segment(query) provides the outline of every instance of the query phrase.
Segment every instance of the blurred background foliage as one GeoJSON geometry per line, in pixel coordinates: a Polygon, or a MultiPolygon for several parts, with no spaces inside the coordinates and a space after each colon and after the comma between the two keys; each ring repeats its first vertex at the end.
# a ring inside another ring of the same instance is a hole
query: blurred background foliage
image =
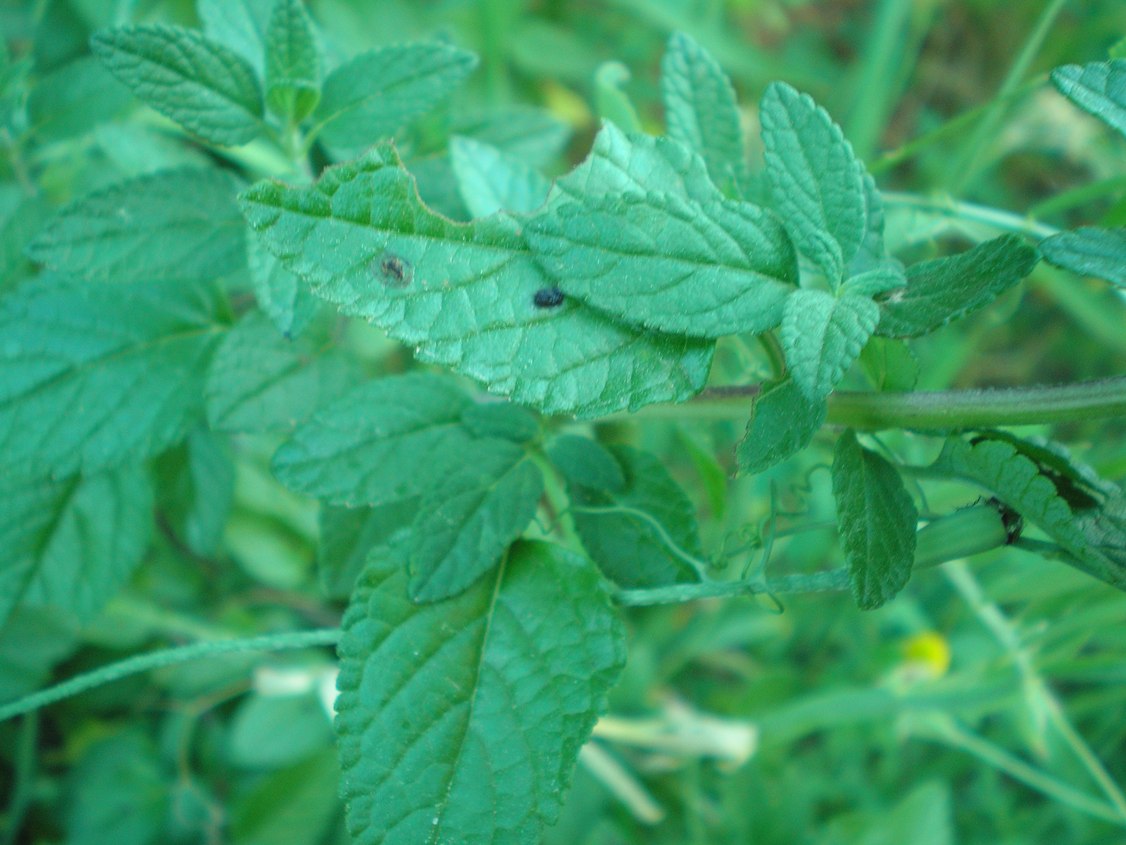
{"type": "MultiPolygon", "coordinates": [[[[630,662],[550,843],[920,843],[1106,843],[1126,841],[1126,597],[1065,567],[1012,550],[920,574],[889,607],[861,614],[845,594],[728,601],[631,612],[630,662]]],[[[483,63],[461,95],[398,139],[429,201],[453,216],[464,216],[444,153],[449,135],[475,127],[485,139],[534,125],[541,141],[526,151],[529,162],[555,175],[585,155],[606,99],[624,90],[647,131],[662,132],[657,69],[669,33],[686,30],[719,59],[735,83],[752,138],[758,97],[768,81],[781,78],[809,92],[835,116],[892,200],[888,236],[904,259],[917,260],[1011,230],[1126,223],[1126,144],[1044,84],[1050,67],[1126,54],[1126,5],[1119,0],[574,0],[313,0],[330,57],[419,38],[442,38],[478,52],[483,63]]],[[[327,706],[334,678],[328,650],[265,658],[217,658],[108,686],[58,705],[49,714],[0,725],[0,798],[10,843],[344,843],[327,706]]],[[[162,643],[336,624],[342,604],[325,598],[316,581],[316,506],[285,492],[264,469],[275,442],[239,440],[236,476],[209,480],[221,519],[185,535],[175,493],[161,502],[156,546],[128,591],[85,628],[44,611],[22,611],[0,638],[0,700],[162,643]]],[[[141,108],[89,55],[88,37],[98,27],[130,21],[199,24],[192,0],[3,0],[0,21],[10,58],[29,60],[31,145],[6,158],[0,199],[7,245],[24,241],[55,204],[146,168],[206,162],[203,149],[152,129],[152,115],[122,122],[141,108]],[[25,203],[16,184],[21,165],[34,169],[46,196],[25,203]]],[[[772,572],[833,566],[837,555],[825,442],[760,477],[731,480],[739,424],[654,415],[599,424],[600,438],[638,444],[663,456],[698,505],[705,547],[728,565],[762,565],[768,547],[772,572]]],[[[921,388],[1036,384],[1126,372],[1126,302],[1103,286],[1040,265],[1031,280],[988,309],[923,340],[915,347],[921,388]]],[[[1126,478],[1126,425],[1119,421],[1029,431],[1065,441],[1110,480],[1126,478]]],[[[733,340],[720,346],[713,382],[754,382],[766,374],[755,351],[733,340]]],[[[171,478],[224,444],[202,432],[160,465],[171,478]]],[[[347,341],[384,370],[407,366],[404,357],[367,331],[347,341]]],[[[923,463],[937,452],[936,441],[897,433],[884,442],[907,462],[923,463]]],[[[972,503],[964,488],[930,490],[924,514],[972,503]]],[[[25,273],[19,253],[3,254],[3,285],[25,273]]]]}

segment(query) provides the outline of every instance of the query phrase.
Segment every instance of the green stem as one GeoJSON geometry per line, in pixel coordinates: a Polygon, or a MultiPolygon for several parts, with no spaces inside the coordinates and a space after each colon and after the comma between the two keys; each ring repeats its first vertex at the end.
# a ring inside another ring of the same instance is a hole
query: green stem
{"type": "MultiPolygon", "coordinates": [[[[622,606],[643,606],[680,603],[702,599],[755,595],[772,595],[847,590],[851,584],[846,567],[809,574],[796,574],[766,579],[765,583],[761,581],[736,581],[678,584],[662,587],[619,590],[614,598],[622,606]]],[[[918,532],[914,570],[925,569],[1004,546],[1008,541],[1008,535],[997,510],[989,505],[980,505],[961,510],[933,521],[918,532]]]]}
{"type": "Polygon", "coordinates": [[[37,764],[36,755],[39,722],[37,713],[29,713],[23,720],[17,740],[14,763],[15,779],[9,798],[9,806],[7,812],[7,823],[3,841],[4,845],[15,845],[26,813],[32,802],[33,786],[37,764]]]}
{"type": "Polygon", "coordinates": [[[154,669],[178,664],[216,655],[254,651],[270,651],[332,645],[338,641],[341,633],[338,628],[271,634],[241,639],[203,642],[140,654],[92,671],[32,694],[0,707],[0,721],[33,711],[96,687],[136,674],[154,669]]]}

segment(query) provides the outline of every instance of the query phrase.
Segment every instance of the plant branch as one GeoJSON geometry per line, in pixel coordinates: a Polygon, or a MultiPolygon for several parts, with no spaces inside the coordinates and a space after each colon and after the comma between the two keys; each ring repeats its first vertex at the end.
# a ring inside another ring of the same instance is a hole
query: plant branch
{"type": "Polygon", "coordinates": [[[83,674],[0,707],[0,722],[18,715],[30,712],[93,688],[149,670],[178,664],[216,655],[254,651],[270,651],[332,645],[338,641],[341,633],[337,627],[307,631],[271,634],[241,639],[203,642],[155,651],[135,656],[83,674]]]}

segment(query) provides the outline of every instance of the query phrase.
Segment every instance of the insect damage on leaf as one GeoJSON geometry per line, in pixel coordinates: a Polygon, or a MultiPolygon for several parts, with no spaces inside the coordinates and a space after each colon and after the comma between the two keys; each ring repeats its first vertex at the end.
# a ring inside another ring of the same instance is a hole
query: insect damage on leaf
{"type": "Polygon", "coordinates": [[[533,304],[538,308],[545,309],[558,307],[563,304],[565,297],[564,292],[557,286],[543,288],[536,291],[533,298],[533,304]]]}
{"type": "Polygon", "coordinates": [[[373,269],[376,274],[386,286],[394,288],[407,288],[413,280],[414,271],[412,264],[396,254],[386,251],[373,262],[373,269]]]}

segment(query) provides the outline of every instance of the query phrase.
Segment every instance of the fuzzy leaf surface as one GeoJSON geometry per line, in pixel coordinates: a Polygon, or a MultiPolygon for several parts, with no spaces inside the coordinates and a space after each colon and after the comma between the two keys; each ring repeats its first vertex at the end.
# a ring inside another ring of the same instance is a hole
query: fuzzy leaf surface
{"type": "Polygon", "coordinates": [[[550,188],[548,180],[532,167],[514,156],[488,144],[466,137],[458,136],[450,140],[450,159],[462,199],[473,217],[486,217],[500,211],[525,213],[533,211],[545,202],[550,188]]]}
{"type": "Polygon", "coordinates": [[[500,567],[461,595],[440,603],[417,605],[409,601],[406,575],[396,563],[373,562],[364,573],[344,620],[336,720],[348,828],[356,845],[413,845],[444,842],[534,845],[557,818],[579,752],[624,662],[624,634],[604,583],[590,563],[556,546],[519,543],[500,567]]]}
{"type": "Polygon", "coordinates": [[[246,266],[245,225],[235,201],[238,188],[232,176],[214,169],[181,169],[159,172],[112,185],[70,203],[54,215],[28,249],[30,257],[54,269],[95,282],[126,282],[178,279],[198,281],[224,276],[246,266]]]}
{"type": "Polygon", "coordinates": [[[46,276],[20,287],[0,301],[0,432],[0,469],[8,474],[63,477],[79,471],[89,473],[150,457],[179,442],[203,415],[203,389],[206,370],[224,327],[217,323],[218,294],[208,286],[190,286],[178,281],[98,285],[46,276]]]}
{"type": "Polygon", "coordinates": [[[792,378],[769,385],[753,399],[750,418],[744,437],[737,446],[736,457],[741,472],[752,474],[761,472],[795,454],[809,444],[824,422],[827,414],[827,404],[823,401],[810,401],[792,378]]]}
{"type": "Polygon", "coordinates": [[[1126,135],[1126,59],[1119,58],[1106,62],[1096,62],[1083,65],[1068,65],[1056,68],[1050,74],[1051,81],[1061,93],[1082,109],[1102,120],[1122,135],[1126,135]]]}
{"type": "Polygon", "coordinates": [[[382,48],[366,52],[337,67],[325,79],[318,105],[312,117],[314,128],[328,144],[345,148],[364,147],[393,134],[449,97],[475,67],[478,61],[473,54],[449,45],[437,43],[416,43],[382,48]]]}
{"type": "Polygon", "coordinates": [[[319,98],[321,62],[312,22],[301,0],[277,0],[266,31],[265,60],[266,102],[272,112],[293,123],[298,123],[313,111],[319,98]]]}
{"type": "Polygon", "coordinates": [[[737,183],[745,167],[744,160],[743,139],[735,93],[729,79],[716,60],[687,34],[677,33],[671,37],[662,61],[660,82],[668,135],[702,155],[714,182],[722,187],[737,183]]]}
{"type": "Polygon", "coordinates": [[[89,621],[124,584],[141,559],[151,537],[153,498],[151,483],[142,466],[130,465],[107,472],[59,481],[43,478],[30,481],[9,477],[0,482],[0,496],[5,504],[0,509],[0,546],[4,551],[4,562],[0,569],[0,627],[18,604],[49,605],[74,614],[81,621],[89,621]]]}
{"type": "Polygon", "coordinates": [[[788,236],[774,217],[757,205],[720,198],[701,203],[672,194],[652,192],[615,197],[586,198],[582,203],[563,202],[530,220],[524,231],[539,263],[564,291],[624,321],[666,332],[712,338],[735,333],[762,333],[781,321],[783,303],[797,280],[797,260],[788,236]]]}
{"type": "Polygon", "coordinates": [[[792,294],[786,301],[781,330],[781,342],[793,380],[810,402],[818,402],[825,399],[859,355],[880,319],[879,308],[871,299],[847,292],[837,297],[827,292],[813,289],[802,289],[792,294]]]}
{"type": "Polygon", "coordinates": [[[1040,243],[1039,248],[1046,261],[1054,265],[1081,275],[1104,279],[1126,289],[1126,228],[1105,229],[1090,227],[1083,227],[1070,232],[1065,232],[1048,238],[1040,243]]]}
{"type": "Polygon", "coordinates": [[[412,527],[409,565],[411,598],[417,601],[433,602],[457,595],[497,564],[506,549],[524,530],[534,515],[543,491],[543,477],[522,448],[507,440],[485,439],[475,443],[472,459],[445,476],[441,485],[424,495],[419,513],[412,527]]]}
{"type": "Polygon", "coordinates": [[[330,169],[315,186],[294,189],[275,182],[258,183],[242,196],[244,213],[270,249],[318,294],[349,314],[363,317],[405,343],[416,345],[419,359],[450,366],[485,383],[490,390],[549,412],[594,416],[654,402],[685,398],[701,389],[711,360],[712,345],[698,340],[645,333],[617,324],[572,298],[549,309],[536,306],[536,293],[552,285],[534,261],[513,219],[501,215],[459,225],[430,211],[419,201],[413,182],[389,146],[377,146],[356,161],[330,169]]]}
{"type": "Polygon", "coordinates": [[[962,254],[921,262],[907,268],[907,286],[892,291],[880,299],[882,313],[876,333],[886,337],[908,338],[923,335],[983,307],[1027,276],[1039,260],[1037,251],[1016,235],[1005,235],[976,246],[962,254]]]}
{"type": "Polygon", "coordinates": [[[135,25],[99,31],[91,40],[91,49],[104,65],[140,99],[204,140],[218,145],[235,146],[247,143],[258,135],[261,127],[262,93],[254,69],[238,54],[194,30],[169,25],[135,25]]]}
{"type": "Polygon", "coordinates": [[[858,252],[868,232],[864,172],[850,145],[827,112],[806,95],[800,93],[785,83],[775,82],[768,85],[761,104],[762,137],[765,147],[766,174],[771,188],[772,202],[800,252],[816,264],[834,286],[841,280],[846,266],[858,252]]]}
{"type": "Polygon", "coordinates": [[[838,526],[854,598],[861,609],[877,609],[896,595],[909,581],[914,561],[918,518],[917,510],[896,468],[881,456],[862,447],[851,428],[838,439],[832,466],[832,485],[838,516],[838,526]]]}
{"type": "Polygon", "coordinates": [[[698,576],[694,566],[683,555],[699,559],[702,550],[694,507],[683,489],[653,454],[622,445],[605,447],[621,470],[625,483],[621,489],[613,490],[592,488],[569,482],[568,489],[572,500],[575,525],[585,548],[607,576],[623,587],[661,586],[680,581],[697,581],[698,576]]]}

